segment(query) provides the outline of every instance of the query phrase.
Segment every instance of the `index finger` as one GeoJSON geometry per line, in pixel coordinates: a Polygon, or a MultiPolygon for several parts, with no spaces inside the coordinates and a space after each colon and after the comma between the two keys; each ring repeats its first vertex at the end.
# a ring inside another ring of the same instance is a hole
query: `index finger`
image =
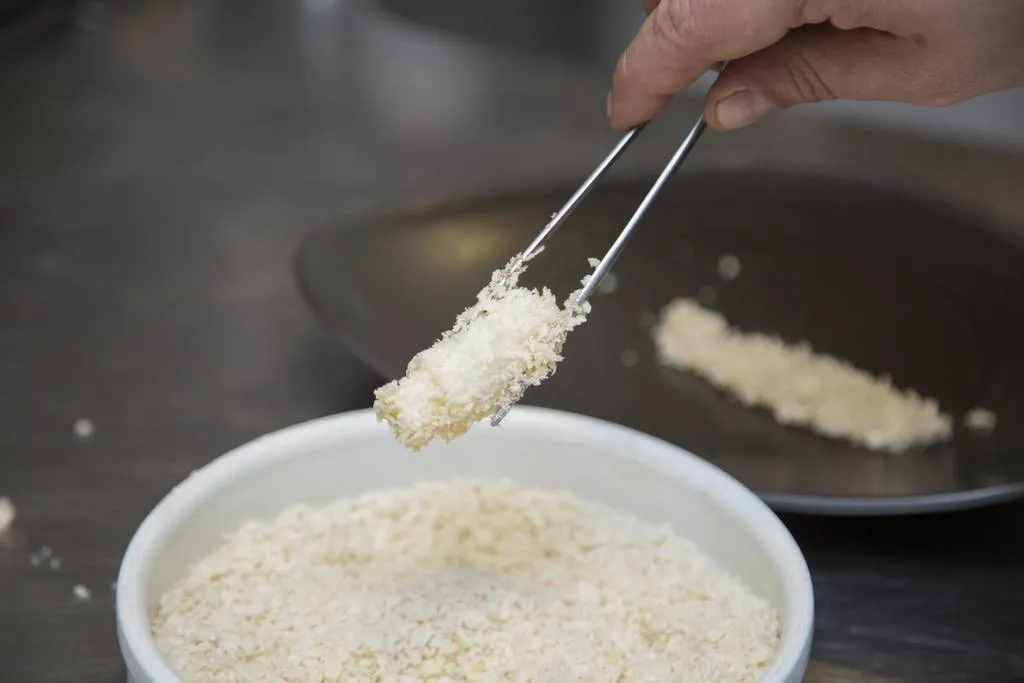
{"type": "Polygon", "coordinates": [[[639,32],[617,63],[608,100],[609,117],[616,128],[624,129],[650,119],[665,107],[673,95],[689,86],[714,64],[742,57],[769,46],[781,39],[791,28],[801,25],[808,0],[661,0],[643,23],[639,32]]]}

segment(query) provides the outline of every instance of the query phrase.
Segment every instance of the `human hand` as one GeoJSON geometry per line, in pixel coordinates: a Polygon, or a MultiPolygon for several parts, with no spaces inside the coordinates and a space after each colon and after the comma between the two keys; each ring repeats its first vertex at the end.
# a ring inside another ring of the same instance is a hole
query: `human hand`
{"type": "Polygon", "coordinates": [[[654,117],[679,93],[715,64],[730,62],[708,94],[704,112],[710,126],[719,130],[739,128],[760,119],[769,112],[802,103],[834,99],[896,101],[944,107],[985,93],[1024,85],[1024,0],[642,0],[649,16],[617,64],[608,101],[608,115],[615,128],[624,129],[654,117]]]}

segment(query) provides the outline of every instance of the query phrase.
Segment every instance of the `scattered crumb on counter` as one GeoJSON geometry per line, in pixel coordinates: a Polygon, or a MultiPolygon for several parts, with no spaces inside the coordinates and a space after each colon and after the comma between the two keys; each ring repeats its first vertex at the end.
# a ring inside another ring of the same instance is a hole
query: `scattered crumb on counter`
{"type": "Polygon", "coordinates": [[[75,436],[81,440],[86,440],[91,438],[95,432],[95,424],[88,418],[80,418],[75,421],[73,428],[75,436]]]}
{"type": "Polygon", "coordinates": [[[7,497],[0,497],[0,535],[4,534],[13,524],[16,517],[16,508],[12,500],[7,497]]]}
{"type": "Polygon", "coordinates": [[[642,329],[649,330],[657,323],[657,315],[651,311],[644,311],[639,318],[639,324],[642,329]]]}
{"type": "Polygon", "coordinates": [[[899,390],[887,376],[877,377],[856,368],[848,362],[815,352],[805,341],[791,346],[778,337],[759,333],[746,333],[733,329],[721,315],[703,308],[692,299],[678,299],[667,305],[653,335],[660,363],[695,373],[748,406],[759,406],[770,411],[779,424],[806,427],[828,437],[842,438],[870,449],[895,453],[945,440],[952,435],[952,418],[940,410],[936,400],[922,397],[913,390],[899,390]]]}
{"type": "Polygon", "coordinates": [[[621,361],[622,365],[628,368],[636,366],[639,359],[638,354],[635,350],[627,349],[621,353],[621,361]]]}
{"type": "Polygon", "coordinates": [[[74,586],[72,590],[74,597],[80,600],[84,601],[90,599],[92,595],[91,591],[85,586],[80,584],[74,586]]]}
{"type": "Polygon", "coordinates": [[[62,565],[62,560],[58,557],[52,557],[49,561],[49,568],[54,571],[56,571],[60,569],[62,565]]]}
{"type": "Polygon", "coordinates": [[[729,281],[736,279],[740,275],[741,269],[741,263],[737,256],[727,253],[720,258],[718,265],[718,272],[719,276],[722,280],[729,281]]]}
{"type": "Polygon", "coordinates": [[[966,413],[962,421],[966,427],[972,430],[985,433],[989,433],[993,431],[997,424],[997,416],[993,411],[980,407],[976,407],[966,413]]]}

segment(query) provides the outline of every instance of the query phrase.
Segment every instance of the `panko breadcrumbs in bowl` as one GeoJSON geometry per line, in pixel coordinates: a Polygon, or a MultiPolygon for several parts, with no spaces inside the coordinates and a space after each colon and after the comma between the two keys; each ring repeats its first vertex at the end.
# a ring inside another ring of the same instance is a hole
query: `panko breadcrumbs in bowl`
{"type": "Polygon", "coordinates": [[[685,681],[697,677],[708,683],[798,683],[806,666],[813,619],[813,599],[807,567],[793,539],[772,512],[750,492],[715,467],[665,442],[610,423],[553,411],[519,407],[499,429],[475,428],[452,444],[434,444],[412,455],[367,411],[321,419],[267,436],[221,457],[178,486],[144,521],[126,553],[118,583],[118,624],[129,673],[137,683],[203,683],[207,681],[685,681]]]}

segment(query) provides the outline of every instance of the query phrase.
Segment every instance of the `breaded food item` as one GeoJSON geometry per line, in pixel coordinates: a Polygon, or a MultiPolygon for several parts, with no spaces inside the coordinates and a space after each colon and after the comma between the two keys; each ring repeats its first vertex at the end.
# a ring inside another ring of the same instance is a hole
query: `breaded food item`
{"type": "Polygon", "coordinates": [[[568,332],[584,322],[590,305],[574,307],[575,291],[561,307],[550,290],[519,287],[518,281],[527,264],[517,255],[504,268],[494,272],[488,285],[478,294],[476,303],[459,315],[453,327],[429,348],[417,354],[410,362],[403,378],[390,382],[376,390],[374,407],[378,419],[388,423],[397,439],[413,451],[421,449],[436,438],[450,441],[465,433],[475,423],[505,411],[518,401],[528,387],[538,385],[555,372],[568,332]]]}

